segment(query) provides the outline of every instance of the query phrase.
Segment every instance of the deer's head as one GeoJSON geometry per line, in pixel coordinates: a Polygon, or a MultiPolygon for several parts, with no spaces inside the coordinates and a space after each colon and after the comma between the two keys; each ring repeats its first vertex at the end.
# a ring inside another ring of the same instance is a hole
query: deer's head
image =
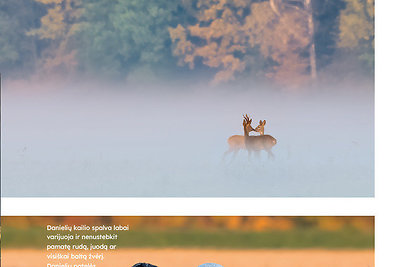
{"type": "Polygon", "coordinates": [[[255,129],[255,131],[261,134],[262,135],[264,135],[264,128],[266,124],[266,120],[262,121],[261,119],[259,122],[259,124],[255,129]]]}
{"type": "Polygon", "coordinates": [[[247,114],[242,117],[244,117],[243,124],[245,133],[247,133],[247,134],[252,131],[256,131],[255,130],[251,125],[252,119],[249,118],[247,114]]]}

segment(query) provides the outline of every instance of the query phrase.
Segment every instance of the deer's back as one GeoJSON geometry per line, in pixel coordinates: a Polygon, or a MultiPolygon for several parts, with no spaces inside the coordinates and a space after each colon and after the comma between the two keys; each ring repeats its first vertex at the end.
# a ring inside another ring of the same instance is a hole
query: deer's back
{"type": "Polygon", "coordinates": [[[244,140],[244,136],[238,135],[234,135],[230,137],[229,137],[227,141],[229,146],[233,148],[243,148],[245,147],[244,140]]]}
{"type": "Polygon", "coordinates": [[[269,135],[263,135],[259,136],[250,136],[246,137],[245,141],[245,145],[247,149],[254,150],[258,150],[271,149],[277,142],[275,138],[269,135]]]}

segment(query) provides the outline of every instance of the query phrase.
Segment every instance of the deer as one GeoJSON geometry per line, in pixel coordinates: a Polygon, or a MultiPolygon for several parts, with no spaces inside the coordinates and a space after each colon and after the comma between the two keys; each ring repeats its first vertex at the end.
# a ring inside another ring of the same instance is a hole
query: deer
{"type": "Polygon", "coordinates": [[[260,135],[264,135],[264,129],[266,124],[266,120],[262,121],[261,119],[259,122],[259,124],[255,129],[255,131],[259,133],[260,135]]]}
{"type": "MultiPolygon", "coordinates": [[[[246,148],[243,135],[232,135],[234,136],[230,136],[227,140],[227,142],[229,146],[228,150],[224,153],[224,158],[229,154],[233,152],[234,153],[233,158],[236,157],[237,153],[241,150],[246,148]]],[[[260,119],[260,123],[255,129],[249,124],[247,127],[248,132],[254,131],[260,133],[260,135],[264,135],[264,129],[266,122],[264,119],[263,123],[260,119]]]]}
{"type": "MultiPolygon", "coordinates": [[[[244,118],[243,122],[244,132],[244,140],[245,146],[248,151],[249,155],[250,156],[253,151],[257,153],[258,156],[260,151],[265,150],[268,154],[269,157],[274,157],[273,153],[271,151],[272,147],[276,145],[277,141],[275,138],[270,135],[264,135],[264,134],[257,136],[250,136],[249,133],[249,125],[251,128],[251,125],[252,119],[249,118],[247,114],[243,116],[244,118]]],[[[260,121],[260,125],[255,129],[257,129],[263,133],[264,133],[264,127],[266,122],[264,121],[265,122],[260,121]]]]}

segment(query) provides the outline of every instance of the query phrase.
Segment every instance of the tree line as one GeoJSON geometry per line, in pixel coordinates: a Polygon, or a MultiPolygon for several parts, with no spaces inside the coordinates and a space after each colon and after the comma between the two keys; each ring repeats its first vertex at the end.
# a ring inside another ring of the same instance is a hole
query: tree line
{"type": "Polygon", "coordinates": [[[0,71],[11,77],[24,78],[36,75],[62,77],[102,77],[106,79],[127,81],[165,79],[185,77],[205,77],[211,84],[221,84],[240,79],[249,79],[287,85],[299,85],[315,80],[340,58],[351,58],[363,73],[372,76],[374,64],[374,0],[171,0],[167,1],[147,0],[118,0],[114,1],[100,0],[0,0],[0,71]]]}
{"type": "Polygon", "coordinates": [[[172,229],[201,230],[212,231],[219,230],[248,231],[252,232],[278,230],[283,231],[297,229],[315,229],[329,231],[335,231],[347,228],[351,228],[370,233],[374,231],[374,217],[368,216],[125,216],[92,216],[88,217],[76,216],[54,216],[48,217],[44,216],[36,217],[34,216],[16,217],[9,216],[4,219],[4,226],[21,228],[38,227],[44,227],[49,224],[54,225],[80,225],[84,224],[89,225],[129,225],[130,229],[137,230],[165,230],[172,229]]]}

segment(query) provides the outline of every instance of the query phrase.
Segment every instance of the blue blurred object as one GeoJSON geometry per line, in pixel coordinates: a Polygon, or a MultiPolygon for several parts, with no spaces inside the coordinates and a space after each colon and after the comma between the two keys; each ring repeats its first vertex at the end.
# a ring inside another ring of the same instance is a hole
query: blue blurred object
{"type": "Polygon", "coordinates": [[[136,263],[136,264],[131,267],[157,267],[157,266],[147,263],[136,263]]]}
{"type": "Polygon", "coordinates": [[[205,263],[198,266],[199,267],[222,267],[224,266],[214,263],[205,263]]]}

